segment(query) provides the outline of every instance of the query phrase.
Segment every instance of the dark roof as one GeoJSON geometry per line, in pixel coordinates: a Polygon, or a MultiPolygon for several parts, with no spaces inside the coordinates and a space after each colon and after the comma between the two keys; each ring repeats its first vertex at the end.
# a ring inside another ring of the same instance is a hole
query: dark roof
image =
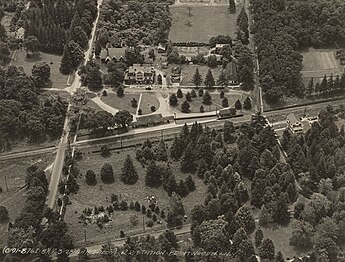
{"type": "Polygon", "coordinates": [[[233,80],[237,80],[238,72],[236,63],[234,61],[230,61],[232,62],[229,62],[225,68],[225,73],[228,79],[233,80]]]}
{"type": "Polygon", "coordinates": [[[165,120],[163,120],[162,114],[154,114],[150,115],[139,116],[136,118],[136,122],[133,122],[134,125],[137,125],[144,124],[144,125],[152,123],[160,123],[165,120]]]}
{"type": "Polygon", "coordinates": [[[295,115],[291,113],[291,115],[290,113],[287,117],[287,122],[288,120],[290,124],[294,124],[298,122],[299,122],[295,115]]]}
{"type": "Polygon", "coordinates": [[[126,48],[108,48],[106,49],[102,49],[101,51],[100,58],[102,59],[106,59],[108,56],[111,59],[115,58],[116,59],[120,59],[122,56],[124,59],[125,55],[126,48]]]}

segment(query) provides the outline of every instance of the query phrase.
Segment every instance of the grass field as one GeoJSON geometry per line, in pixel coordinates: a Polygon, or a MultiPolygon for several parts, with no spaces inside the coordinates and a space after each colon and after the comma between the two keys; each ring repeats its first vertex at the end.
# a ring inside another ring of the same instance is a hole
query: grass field
{"type": "Polygon", "coordinates": [[[335,49],[320,49],[316,50],[316,49],[309,48],[308,51],[302,52],[303,58],[303,66],[302,73],[303,77],[309,79],[314,76],[315,80],[320,79],[325,75],[329,76],[329,75],[333,74],[334,76],[342,73],[344,69],[340,66],[339,61],[335,58],[335,49]]]}
{"type": "MultiPolygon", "coordinates": [[[[24,206],[26,199],[26,189],[24,188],[25,184],[26,172],[27,167],[33,164],[37,164],[40,168],[44,169],[52,163],[52,156],[43,155],[32,158],[24,158],[16,160],[0,161],[0,186],[4,192],[0,194],[0,206],[5,206],[9,213],[10,221],[14,221],[24,206]],[[7,182],[8,188],[8,193],[6,188],[5,177],[7,182]]],[[[0,224],[0,246],[6,243],[7,237],[7,224],[0,224]]],[[[47,177],[47,178],[49,182],[49,177],[47,177]]]]}
{"type": "MultiPolygon", "coordinates": [[[[198,91],[196,91],[197,93],[197,97],[193,98],[191,102],[189,102],[190,106],[190,112],[193,113],[199,113],[200,111],[200,106],[203,105],[205,113],[206,112],[208,112],[218,110],[223,108],[222,103],[222,99],[221,99],[219,94],[213,94],[211,93],[212,100],[212,104],[208,105],[203,104],[202,101],[202,97],[198,97],[198,91]]],[[[227,97],[229,102],[229,106],[233,106],[237,99],[241,99],[241,95],[237,94],[231,94],[226,93],[224,97],[227,97]]],[[[185,95],[184,93],[184,97],[180,99],[178,105],[174,108],[180,111],[181,111],[181,105],[185,99],[185,95]]]]}
{"type": "Polygon", "coordinates": [[[137,108],[132,107],[130,100],[131,101],[134,97],[139,103],[139,99],[140,95],[138,94],[126,94],[122,97],[118,97],[116,94],[112,93],[108,93],[107,96],[101,96],[101,100],[105,103],[112,107],[113,107],[119,110],[126,110],[130,112],[131,114],[135,114],[137,108]]]}
{"type": "MultiPolygon", "coordinates": [[[[83,177],[77,180],[80,187],[79,193],[71,196],[72,205],[68,205],[65,220],[70,226],[71,234],[74,238],[76,242],[83,240],[84,236],[84,226],[78,222],[78,217],[84,208],[99,205],[105,206],[110,204],[110,197],[112,193],[116,194],[129,203],[132,201],[137,201],[141,204],[149,205],[145,198],[150,195],[155,195],[161,210],[169,207],[169,200],[167,194],[162,187],[158,188],[150,188],[145,185],[145,170],[140,163],[135,160],[135,152],[132,148],[119,153],[113,152],[109,158],[104,158],[98,154],[87,155],[78,163],[83,177]],[[138,182],[133,185],[126,185],[122,183],[120,179],[121,169],[124,161],[127,154],[131,156],[139,176],[138,182]],[[100,170],[104,163],[109,163],[113,166],[115,182],[111,184],[103,184],[99,176],[100,170]],[[91,168],[96,174],[98,182],[96,186],[87,186],[84,178],[85,172],[91,168]]],[[[126,232],[134,230],[137,231],[142,228],[142,216],[138,213],[134,211],[116,211],[111,217],[112,221],[102,231],[96,224],[90,224],[86,226],[88,238],[91,236],[96,239],[118,238],[120,229],[126,232]],[[135,214],[139,215],[139,224],[134,227],[130,225],[129,218],[135,214]]],[[[195,205],[203,203],[203,197],[206,193],[206,188],[202,181],[195,177],[194,180],[198,190],[191,193],[183,199],[184,207],[187,215],[189,216],[191,210],[195,205]]],[[[185,179],[187,175],[180,172],[179,163],[173,162],[170,168],[175,171],[176,180],[185,179]]]]}
{"type": "Polygon", "coordinates": [[[151,106],[155,106],[155,107],[157,111],[160,105],[160,104],[158,100],[154,94],[147,93],[143,93],[142,96],[141,101],[139,107],[142,111],[142,113],[143,115],[152,113],[151,108],[151,106]]]}
{"type": "MultiPolygon", "coordinates": [[[[50,78],[52,82],[52,87],[56,88],[60,88],[62,89],[67,87],[68,75],[64,75],[60,73],[59,68],[60,66],[61,56],[50,54],[40,52],[39,54],[32,58],[27,58],[25,50],[18,50],[14,58],[12,64],[18,66],[23,67],[24,71],[27,75],[31,75],[31,71],[34,64],[41,62],[46,62],[50,67],[51,76],[50,78]]],[[[69,79],[69,83],[71,83],[73,79],[69,79]]]]}
{"type": "Polygon", "coordinates": [[[192,6],[191,15],[190,17],[186,6],[172,6],[170,9],[172,16],[172,26],[170,31],[169,38],[174,42],[209,42],[209,40],[212,36],[216,36],[220,34],[234,36],[236,29],[236,20],[237,14],[230,14],[228,10],[222,6],[192,6]]]}
{"type": "MultiPolygon", "coordinates": [[[[284,257],[287,258],[292,259],[296,256],[302,256],[303,254],[307,254],[309,250],[305,249],[299,249],[293,246],[290,246],[289,241],[290,238],[292,234],[292,229],[290,225],[291,225],[292,221],[290,221],[290,224],[286,226],[277,226],[261,227],[262,230],[264,234],[264,238],[269,238],[273,240],[275,247],[276,252],[280,251],[282,252],[284,257]]],[[[254,236],[255,234],[252,235],[253,239],[253,244],[255,241],[254,236]]]]}

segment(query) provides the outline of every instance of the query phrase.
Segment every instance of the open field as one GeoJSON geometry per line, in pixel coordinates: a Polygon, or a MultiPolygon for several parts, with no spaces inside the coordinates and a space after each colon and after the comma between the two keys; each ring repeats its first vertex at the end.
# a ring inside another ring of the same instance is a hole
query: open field
{"type": "MultiPolygon", "coordinates": [[[[199,113],[200,111],[200,106],[203,105],[205,113],[206,112],[208,112],[218,110],[223,108],[222,103],[222,99],[221,99],[219,94],[212,94],[211,92],[212,102],[210,105],[206,105],[202,103],[202,97],[198,97],[198,91],[196,90],[197,94],[197,98],[193,98],[191,102],[189,102],[190,106],[190,112],[193,113],[199,113]]],[[[233,94],[225,93],[225,97],[227,97],[229,102],[229,106],[233,106],[237,99],[243,100],[239,94],[233,94]]],[[[185,95],[184,93],[184,97],[180,99],[178,105],[174,108],[180,111],[181,111],[181,105],[185,99],[185,95]]]]}
{"type": "Polygon", "coordinates": [[[316,78],[314,82],[321,78],[325,75],[329,76],[329,75],[333,74],[334,76],[343,73],[344,69],[339,63],[335,56],[335,49],[318,49],[318,50],[310,48],[306,51],[302,52],[303,58],[303,63],[302,76],[308,80],[312,77],[316,78]]]}
{"type": "MultiPolygon", "coordinates": [[[[52,155],[43,155],[38,157],[23,158],[19,160],[9,160],[0,162],[0,186],[3,191],[0,195],[0,205],[6,207],[9,213],[10,221],[14,221],[24,206],[26,199],[26,189],[24,188],[25,184],[26,172],[27,167],[33,164],[37,164],[40,168],[44,169],[52,163],[52,155]],[[8,193],[6,186],[5,177],[7,182],[8,188],[8,193]]],[[[7,237],[7,224],[0,224],[0,246],[2,246],[6,243],[7,237]]],[[[49,182],[49,175],[47,178],[49,182]]]]}
{"type": "Polygon", "coordinates": [[[119,110],[126,110],[130,112],[131,114],[135,114],[137,108],[132,107],[130,100],[131,101],[134,97],[139,103],[139,99],[140,95],[138,94],[126,94],[122,97],[118,97],[117,94],[112,93],[108,93],[107,96],[101,96],[101,100],[108,105],[115,108],[119,110]]]}
{"type": "Polygon", "coordinates": [[[68,75],[64,75],[60,73],[59,69],[60,65],[61,56],[52,54],[44,53],[41,52],[37,55],[35,57],[29,58],[26,57],[26,52],[23,50],[18,50],[15,56],[15,58],[12,64],[18,66],[23,67],[24,71],[27,75],[31,75],[31,70],[35,63],[46,62],[50,66],[51,72],[51,76],[50,78],[52,82],[52,87],[56,88],[60,88],[62,89],[67,87],[67,80],[71,84],[73,79],[68,79],[69,77],[68,75]]]}
{"type": "Polygon", "coordinates": [[[191,15],[190,17],[186,6],[172,6],[170,9],[172,16],[172,26],[170,31],[169,38],[174,42],[203,42],[208,43],[210,38],[220,34],[234,36],[236,29],[236,20],[237,14],[230,14],[228,10],[222,6],[192,6],[191,15]]]}
{"type": "Polygon", "coordinates": [[[143,115],[152,113],[151,108],[151,106],[155,106],[155,107],[157,111],[160,105],[160,104],[158,100],[154,94],[152,93],[143,93],[142,96],[141,101],[139,107],[142,111],[142,113],[143,115]]]}
{"type": "MultiPolygon", "coordinates": [[[[104,158],[99,154],[85,155],[82,160],[78,162],[82,176],[78,181],[80,187],[79,192],[75,195],[71,195],[71,200],[72,204],[67,207],[65,220],[69,225],[72,235],[76,242],[84,240],[84,226],[78,222],[78,218],[84,208],[99,205],[105,206],[110,204],[110,197],[112,193],[119,195],[121,200],[126,200],[128,203],[137,201],[142,205],[149,206],[145,198],[150,195],[155,195],[160,210],[169,208],[169,199],[167,194],[162,187],[156,188],[150,188],[145,185],[145,170],[140,163],[135,160],[135,150],[129,149],[119,152],[113,152],[109,158],[104,158]],[[120,177],[122,165],[128,153],[131,157],[140,179],[133,185],[126,185],[121,182],[120,177]],[[115,182],[111,184],[104,184],[99,177],[100,170],[104,163],[109,163],[113,166],[115,182]],[[85,182],[84,176],[86,171],[91,169],[96,173],[97,179],[97,185],[93,186],[88,186],[85,182]]],[[[97,239],[118,238],[120,229],[126,232],[132,231],[136,232],[142,228],[142,215],[134,211],[131,210],[127,211],[117,211],[110,217],[113,221],[107,224],[102,231],[96,224],[89,224],[86,226],[88,238],[92,237],[97,239]],[[130,223],[130,217],[136,213],[139,218],[139,224],[133,227],[130,223]]],[[[191,193],[183,199],[184,207],[188,217],[191,210],[195,205],[203,203],[203,197],[206,193],[206,188],[202,181],[195,177],[194,178],[197,190],[191,193]]],[[[173,162],[171,168],[175,172],[176,180],[185,179],[187,175],[180,172],[179,163],[173,162]]],[[[164,225],[156,225],[155,227],[163,227],[164,225]]]]}
{"type": "MultiPolygon", "coordinates": [[[[280,251],[283,253],[284,257],[292,259],[295,257],[293,256],[299,256],[307,253],[310,250],[304,249],[299,249],[289,245],[289,238],[290,238],[292,234],[291,221],[289,225],[285,226],[275,226],[261,227],[262,230],[264,234],[264,238],[270,238],[274,243],[276,252],[280,251]]],[[[255,242],[254,237],[254,233],[253,236],[253,243],[255,242]]]]}

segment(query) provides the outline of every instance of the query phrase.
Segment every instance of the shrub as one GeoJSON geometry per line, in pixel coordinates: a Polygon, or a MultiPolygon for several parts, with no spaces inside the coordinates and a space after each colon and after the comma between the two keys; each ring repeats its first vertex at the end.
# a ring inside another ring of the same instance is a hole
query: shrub
{"type": "Polygon", "coordinates": [[[155,112],[156,111],[156,107],[155,106],[151,106],[150,108],[152,112],[155,112]]]}
{"type": "Polygon", "coordinates": [[[147,217],[150,218],[152,217],[152,213],[151,209],[147,209],[146,214],[147,217]]]}
{"type": "Polygon", "coordinates": [[[108,145],[102,145],[100,149],[101,151],[101,156],[106,157],[108,157],[110,154],[110,149],[108,145]]]}
{"type": "Polygon", "coordinates": [[[134,209],[139,212],[141,211],[141,207],[139,203],[138,202],[137,200],[135,203],[134,209]]]}
{"type": "Polygon", "coordinates": [[[101,170],[101,178],[104,183],[112,183],[114,182],[114,178],[113,169],[111,165],[107,163],[105,164],[104,164],[101,170]]]}
{"type": "Polygon", "coordinates": [[[125,238],[126,236],[123,230],[120,230],[120,238],[125,238]]]}
{"type": "Polygon", "coordinates": [[[96,176],[93,170],[88,170],[86,173],[85,178],[86,176],[86,183],[89,185],[96,185],[97,183],[96,176]]]}
{"type": "Polygon", "coordinates": [[[124,211],[128,210],[128,206],[127,202],[123,200],[121,203],[121,210],[124,211]]]}

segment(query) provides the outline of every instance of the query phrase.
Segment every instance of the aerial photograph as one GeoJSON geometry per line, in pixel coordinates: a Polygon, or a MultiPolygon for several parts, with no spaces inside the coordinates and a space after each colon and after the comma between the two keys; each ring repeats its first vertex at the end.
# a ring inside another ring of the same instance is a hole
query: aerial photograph
{"type": "Polygon", "coordinates": [[[345,0],[0,0],[0,262],[337,262],[345,262],[345,0]]]}

